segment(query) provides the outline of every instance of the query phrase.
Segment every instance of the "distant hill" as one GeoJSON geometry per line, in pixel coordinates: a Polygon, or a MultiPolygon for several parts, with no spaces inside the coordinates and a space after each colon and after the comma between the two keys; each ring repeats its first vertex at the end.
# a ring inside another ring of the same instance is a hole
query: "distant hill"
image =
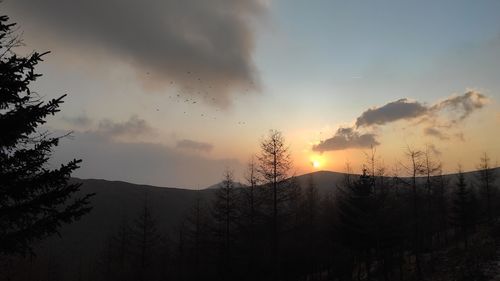
{"type": "Polygon", "coordinates": [[[159,229],[163,233],[173,234],[180,221],[194,204],[197,197],[206,201],[210,200],[213,190],[192,190],[132,184],[127,182],[92,179],[72,179],[72,181],[82,183],[80,193],[96,193],[91,202],[93,210],[75,223],[63,226],[59,236],[54,236],[40,243],[36,251],[38,256],[42,260],[55,260],[64,261],[63,265],[59,265],[63,280],[76,280],[75,274],[81,266],[92,267],[96,265],[104,246],[105,239],[115,233],[123,220],[127,220],[130,224],[133,224],[144,205],[146,199],[159,229]]]}
{"type": "MultiPolygon", "coordinates": [[[[214,184],[204,189],[216,189],[221,187],[222,183],[223,182],[219,182],[219,183],[214,184]]],[[[246,187],[246,185],[240,182],[234,182],[233,185],[235,188],[239,188],[246,187]]]]}
{"type": "MultiPolygon", "coordinates": [[[[345,178],[347,174],[338,172],[328,171],[320,171],[301,175],[296,177],[297,180],[302,187],[306,187],[309,183],[311,178],[321,194],[325,194],[329,193],[335,189],[345,178]]],[[[360,176],[358,175],[351,175],[354,177],[360,176]]]]}
{"type": "MultiPolygon", "coordinates": [[[[341,185],[347,174],[338,172],[328,171],[320,171],[301,175],[296,177],[298,181],[302,187],[306,187],[311,179],[311,177],[321,194],[325,194],[330,192],[340,185],[341,185]]],[[[471,171],[469,172],[464,172],[465,179],[469,182],[476,182],[476,175],[477,171],[471,171]]],[[[451,185],[455,182],[457,178],[457,174],[447,174],[443,176],[451,185]]],[[[496,168],[492,170],[500,177],[500,168],[496,168]]],[[[350,175],[354,180],[361,175],[358,174],[352,174],[350,175]]],[[[417,180],[421,182],[427,178],[420,176],[417,180]]],[[[387,176],[384,178],[389,179],[394,178],[391,176],[387,176]]],[[[405,180],[409,178],[403,177],[401,179],[405,180]]]]}
{"type": "MultiPolygon", "coordinates": [[[[144,205],[146,198],[160,227],[166,230],[177,225],[194,203],[197,197],[208,202],[212,197],[218,184],[213,185],[201,190],[193,190],[132,184],[127,182],[92,179],[72,179],[82,183],[81,193],[97,193],[92,200],[93,210],[76,223],[64,227],[63,232],[69,237],[82,237],[86,239],[102,237],[104,233],[111,232],[117,228],[121,220],[126,219],[133,220],[144,205]]],[[[325,171],[320,171],[297,176],[297,180],[302,187],[306,187],[311,177],[319,190],[323,194],[333,191],[344,179],[346,174],[337,172],[325,171]]],[[[473,172],[465,173],[467,181],[473,181],[475,178],[473,172]]],[[[456,180],[456,175],[452,174],[444,176],[452,183],[456,180]]],[[[237,183],[238,187],[244,187],[242,183],[237,183]]],[[[500,174],[500,168],[496,168],[498,174],[500,174]]],[[[360,175],[351,175],[355,177],[360,175]]]]}

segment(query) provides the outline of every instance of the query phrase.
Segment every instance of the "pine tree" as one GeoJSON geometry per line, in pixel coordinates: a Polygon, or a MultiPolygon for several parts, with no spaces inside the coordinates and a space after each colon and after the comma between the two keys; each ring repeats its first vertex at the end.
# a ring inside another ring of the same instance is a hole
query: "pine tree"
{"type": "Polygon", "coordinates": [[[0,16],[0,127],[2,131],[0,135],[0,254],[25,254],[32,251],[32,243],[57,232],[63,223],[71,223],[90,211],[89,202],[91,194],[77,195],[81,184],[69,183],[71,173],[79,167],[81,160],[74,160],[55,169],[49,169],[47,164],[50,158],[52,149],[58,145],[60,138],[52,136],[47,132],[40,132],[40,127],[48,116],[57,113],[65,95],[45,103],[30,89],[30,85],[42,75],[35,72],[35,68],[46,53],[35,52],[25,57],[19,56],[12,50],[23,43],[13,30],[15,24],[9,22],[8,16],[0,16]]]}
{"type": "Polygon", "coordinates": [[[156,222],[153,217],[146,197],[144,201],[144,205],[142,210],[135,221],[135,225],[132,229],[131,234],[131,240],[133,249],[132,253],[136,262],[137,276],[137,280],[149,280],[148,276],[151,274],[151,268],[156,259],[157,249],[157,245],[161,238],[161,236],[157,229],[156,222]]]}
{"type": "Polygon", "coordinates": [[[496,190],[494,184],[496,180],[497,176],[490,163],[490,159],[486,153],[480,158],[480,163],[477,168],[476,177],[479,182],[483,196],[486,201],[485,208],[486,206],[486,213],[489,225],[491,224],[495,215],[493,203],[495,202],[496,190]]]}
{"type": "Polygon", "coordinates": [[[319,247],[318,239],[319,225],[318,223],[320,211],[320,196],[315,182],[312,173],[308,179],[307,185],[304,192],[303,201],[303,215],[305,231],[306,249],[305,253],[310,273],[310,274],[314,274],[316,269],[317,263],[317,258],[319,247]]]}
{"type": "Polygon", "coordinates": [[[253,155],[248,164],[245,176],[246,185],[241,190],[240,223],[241,237],[243,241],[241,242],[242,250],[248,260],[245,262],[247,271],[247,276],[248,280],[255,280],[258,273],[255,266],[257,266],[261,240],[261,232],[260,225],[262,221],[262,214],[263,192],[262,188],[259,184],[260,180],[258,176],[257,164],[253,155]]]}
{"type": "Polygon", "coordinates": [[[206,270],[213,266],[208,265],[210,257],[209,252],[208,245],[211,237],[210,232],[211,218],[209,215],[209,209],[206,205],[200,194],[200,191],[197,191],[195,202],[188,212],[186,219],[182,223],[179,235],[179,255],[185,257],[181,261],[180,275],[184,278],[185,275],[190,280],[199,280],[202,276],[207,274],[206,270]],[[189,269],[185,273],[183,269],[189,269]]]}
{"type": "Polygon", "coordinates": [[[364,264],[365,273],[368,277],[370,273],[369,269],[371,262],[371,248],[375,245],[374,238],[376,212],[374,203],[375,199],[372,186],[372,180],[366,169],[363,169],[363,174],[349,186],[344,187],[337,201],[337,206],[339,214],[340,226],[339,224],[340,237],[345,245],[350,249],[352,254],[359,260],[358,269],[358,277],[361,273],[360,264],[364,264]]]}
{"type": "Polygon", "coordinates": [[[468,246],[468,237],[474,225],[475,220],[475,197],[473,191],[467,185],[463,172],[460,169],[457,178],[456,189],[454,193],[454,197],[452,203],[452,221],[453,225],[457,227],[461,234],[465,248],[469,247],[468,246]]]}
{"type": "Polygon", "coordinates": [[[222,260],[221,269],[224,279],[227,279],[232,267],[231,265],[233,252],[233,242],[235,238],[235,232],[239,216],[238,209],[238,195],[234,183],[232,171],[227,170],[224,174],[224,178],[220,186],[216,191],[213,209],[213,215],[216,225],[216,231],[215,233],[217,238],[222,260]]]}

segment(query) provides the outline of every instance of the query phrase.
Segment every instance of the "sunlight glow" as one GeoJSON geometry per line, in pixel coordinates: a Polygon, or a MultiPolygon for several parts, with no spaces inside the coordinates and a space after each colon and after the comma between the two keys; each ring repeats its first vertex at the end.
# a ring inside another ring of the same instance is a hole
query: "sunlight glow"
{"type": "Polygon", "coordinates": [[[314,154],[309,156],[310,165],[315,169],[318,169],[324,166],[325,164],[325,160],[323,155],[314,154]]]}

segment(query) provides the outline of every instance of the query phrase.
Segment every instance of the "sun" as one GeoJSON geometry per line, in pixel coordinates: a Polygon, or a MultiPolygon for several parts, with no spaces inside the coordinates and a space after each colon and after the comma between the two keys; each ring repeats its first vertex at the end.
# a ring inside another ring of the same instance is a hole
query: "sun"
{"type": "Polygon", "coordinates": [[[309,160],[309,164],[311,165],[312,169],[319,169],[325,166],[326,162],[326,160],[324,157],[324,155],[318,154],[312,154],[308,156],[309,160]]]}

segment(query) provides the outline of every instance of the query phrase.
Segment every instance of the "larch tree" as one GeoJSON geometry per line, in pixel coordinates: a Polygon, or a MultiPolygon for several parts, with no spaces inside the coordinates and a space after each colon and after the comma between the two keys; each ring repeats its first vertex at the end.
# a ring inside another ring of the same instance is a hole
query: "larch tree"
{"type": "Polygon", "coordinates": [[[283,197],[284,197],[281,188],[286,184],[292,164],[289,149],[281,132],[274,130],[270,130],[268,135],[260,144],[261,151],[258,157],[259,165],[259,173],[265,184],[271,188],[272,200],[271,198],[272,212],[272,234],[274,247],[276,247],[278,242],[278,219],[279,205],[283,197]]]}
{"type": "Polygon", "coordinates": [[[222,272],[224,279],[227,279],[231,270],[231,264],[233,241],[235,238],[235,231],[239,216],[238,207],[238,196],[234,182],[233,173],[229,170],[224,171],[224,179],[215,193],[215,198],[213,208],[213,216],[216,223],[216,237],[218,238],[222,260],[223,261],[222,268],[222,272]]]}
{"type": "Polygon", "coordinates": [[[315,272],[317,264],[317,260],[316,256],[319,248],[318,245],[319,220],[321,205],[320,207],[321,199],[316,183],[312,174],[310,174],[308,180],[307,185],[304,192],[303,201],[303,217],[305,229],[305,238],[307,242],[305,243],[307,247],[306,254],[309,265],[309,269],[311,273],[315,272]]]}
{"type": "Polygon", "coordinates": [[[149,280],[150,271],[157,255],[157,244],[160,240],[161,236],[157,228],[157,224],[153,217],[146,195],[144,200],[144,204],[142,209],[135,221],[135,224],[131,230],[131,241],[133,248],[132,254],[137,264],[136,268],[137,270],[137,280],[149,280]]]}
{"type": "Polygon", "coordinates": [[[412,193],[412,199],[413,221],[413,251],[415,256],[415,260],[417,276],[417,280],[422,280],[421,259],[420,257],[422,245],[422,238],[421,221],[418,186],[417,179],[418,176],[423,174],[424,170],[425,163],[424,159],[425,153],[420,150],[415,150],[410,147],[407,147],[406,155],[409,163],[408,165],[403,165],[405,169],[409,175],[410,182],[406,183],[411,187],[412,193]]]}
{"type": "Polygon", "coordinates": [[[361,274],[361,263],[364,263],[364,272],[368,277],[370,273],[371,257],[372,249],[374,245],[374,225],[376,217],[375,198],[372,186],[372,180],[368,170],[364,169],[358,180],[354,181],[349,185],[339,189],[339,193],[336,201],[339,218],[339,224],[338,229],[342,243],[350,250],[350,254],[359,262],[357,270],[358,278],[361,274]]]}
{"type": "Polygon", "coordinates": [[[261,196],[259,186],[260,180],[258,176],[258,167],[254,156],[252,156],[248,164],[245,176],[246,186],[243,190],[242,195],[244,205],[244,209],[243,213],[247,222],[246,226],[250,232],[253,232],[255,227],[258,212],[260,211],[261,200],[261,196]]]}
{"type": "Polygon", "coordinates": [[[475,198],[473,190],[469,187],[468,187],[466,182],[465,177],[461,169],[458,170],[456,188],[453,195],[452,202],[452,215],[451,219],[454,226],[458,228],[464,243],[465,248],[469,247],[468,246],[468,237],[474,225],[475,213],[475,198]]]}
{"type": "Polygon", "coordinates": [[[493,212],[494,207],[493,206],[494,199],[496,194],[496,190],[494,184],[496,180],[497,175],[495,174],[495,170],[492,168],[491,161],[486,152],[480,159],[480,163],[477,167],[476,177],[480,185],[481,190],[484,197],[486,201],[486,211],[488,222],[491,224],[494,215],[493,212]]]}
{"type": "Polygon", "coordinates": [[[0,254],[25,254],[33,250],[33,242],[58,232],[63,223],[71,223],[90,211],[89,201],[92,194],[83,195],[79,194],[80,184],[70,182],[70,176],[79,166],[81,160],[73,160],[54,169],[49,168],[49,162],[52,150],[58,145],[61,137],[54,136],[40,128],[46,121],[47,117],[57,113],[65,95],[45,103],[30,87],[41,75],[34,70],[46,53],[34,52],[27,56],[18,56],[13,50],[23,43],[14,30],[15,23],[9,23],[9,16],[0,16],[0,126],[1,130],[0,137],[0,254]]]}

